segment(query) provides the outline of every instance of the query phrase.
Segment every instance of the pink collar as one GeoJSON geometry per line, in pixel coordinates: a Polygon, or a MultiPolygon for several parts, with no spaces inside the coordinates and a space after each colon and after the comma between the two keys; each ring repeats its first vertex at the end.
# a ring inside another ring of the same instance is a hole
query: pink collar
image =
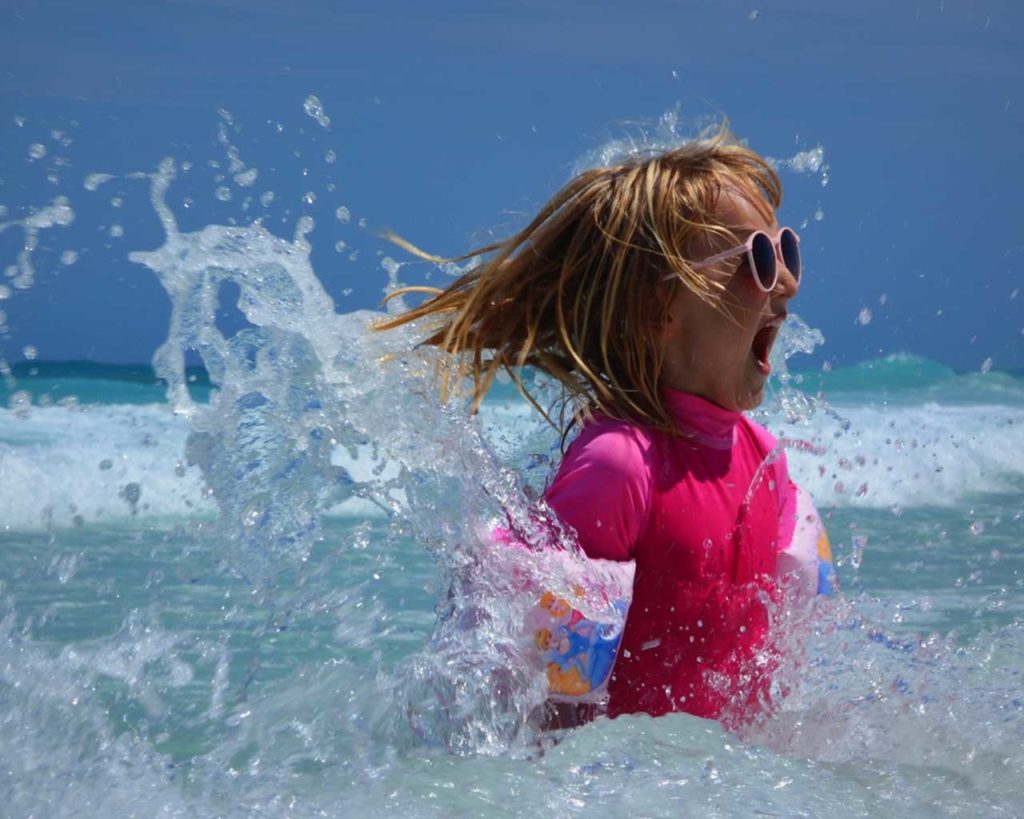
{"type": "Polygon", "coordinates": [[[700,396],[665,388],[663,394],[667,410],[683,434],[709,447],[717,449],[731,449],[735,443],[736,426],[743,416],[740,412],[723,408],[700,396]]]}

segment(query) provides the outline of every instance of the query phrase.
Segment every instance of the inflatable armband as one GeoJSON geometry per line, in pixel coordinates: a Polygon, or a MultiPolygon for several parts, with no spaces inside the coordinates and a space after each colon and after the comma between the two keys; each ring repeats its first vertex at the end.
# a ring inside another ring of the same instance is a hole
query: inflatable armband
{"type": "Polygon", "coordinates": [[[551,696],[555,698],[597,698],[604,692],[618,649],[628,602],[623,600],[616,601],[613,607],[620,616],[619,623],[596,622],[586,617],[566,600],[550,591],[545,591],[527,615],[528,630],[545,666],[551,696]]]}
{"type": "MultiPolygon", "coordinates": [[[[526,614],[526,631],[545,670],[552,699],[574,701],[600,699],[606,690],[608,679],[616,658],[631,594],[632,564],[610,564],[606,561],[594,561],[606,565],[605,571],[617,572],[613,583],[603,589],[604,600],[615,599],[612,607],[618,618],[610,614],[607,622],[589,619],[566,598],[545,590],[526,614]]],[[[827,532],[809,494],[795,488],[794,525],[789,545],[779,553],[777,573],[795,593],[804,598],[833,594],[838,587],[827,532]]],[[[572,591],[581,607],[585,601],[585,591],[578,587],[572,591]]]]}
{"type": "Polygon", "coordinates": [[[823,523],[810,495],[801,489],[796,488],[795,525],[790,544],[779,553],[777,574],[781,577],[790,576],[791,582],[795,583],[797,592],[807,596],[833,594],[838,585],[833,565],[829,539],[823,523]]]}

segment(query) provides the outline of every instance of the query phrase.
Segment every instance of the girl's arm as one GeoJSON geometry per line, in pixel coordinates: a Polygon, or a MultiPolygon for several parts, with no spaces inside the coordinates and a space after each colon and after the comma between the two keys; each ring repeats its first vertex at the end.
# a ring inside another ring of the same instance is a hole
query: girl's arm
{"type": "Polygon", "coordinates": [[[633,547],[639,536],[650,506],[651,472],[649,443],[638,429],[623,422],[600,420],[584,429],[568,450],[553,481],[545,494],[545,499],[562,522],[576,530],[580,547],[591,558],[625,561],[633,559],[633,547]]]}
{"type": "Polygon", "coordinates": [[[780,488],[779,549],[777,576],[795,584],[799,594],[810,597],[816,594],[831,595],[838,587],[832,561],[830,544],[824,524],[809,493],[802,489],[789,477],[787,464],[783,455],[778,464],[780,471],[777,484],[780,488]]]}

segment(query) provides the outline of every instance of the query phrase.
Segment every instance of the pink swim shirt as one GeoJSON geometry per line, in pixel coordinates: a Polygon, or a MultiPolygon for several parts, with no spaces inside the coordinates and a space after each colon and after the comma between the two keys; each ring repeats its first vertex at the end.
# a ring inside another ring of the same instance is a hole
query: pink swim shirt
{"type": "Polygon", "coordinates": [[[585,426],[569,448],[544,498],[562,521],[576,531],[580,545],[589,557],[636,562],[633,594],[616,663],[609,681],[609,714],[685,712],[730,723],[742,723],[767,706],[775,656],[768,640],[769,606],[777,599],[776,568],[778,551],[792,537],[794,492],[782,450],[764,428],[745,417],[694,395],[668,390],[663,393],[667,408],[683,435],[675,436],[635,424],[599,416],[585,426]]]}

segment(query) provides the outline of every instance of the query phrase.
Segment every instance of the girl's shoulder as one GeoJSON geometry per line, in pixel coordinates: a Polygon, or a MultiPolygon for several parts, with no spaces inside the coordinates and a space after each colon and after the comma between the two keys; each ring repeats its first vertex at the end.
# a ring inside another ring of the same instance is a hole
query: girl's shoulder
{"type": "Polygon", "coordinates": [[[563,523],[575,530],[581,546],[590,557],[614,560],[628,560],[646,521],[652,493],[653,449],[650,432],[641,426],[605,417],[598,416],[588,420],[568,448],[555,476],[545,492],[545,499],[563,523]]]}
{"type": "Polygon", "coordinates": [[[763,450],[762,454],[766,455],[770,452],[778,448],[779,444],[775,437],[762,425],[756,421],[743,414],[740,423],[741,427],[746,430],[747,434],[752,440],[757,442],[759,448],[763,450]]]}
{"type": "Polygon", "coordinates": [[[758,461],[768,464],[773,474],[780,493],[780,505],[784,502],[785,496],[789,491],[790,478],[787,458],[784,446],[762,425],[744,415],[742,425],[745,429],[753,455],[758,461]]]}
{"type": "Polygon", "coordinates": [[[579,454],[585,451],[594,454],[600,454],[604,460],[626,463],[644,462],[649,458],[653,441],[653,436],[650,430],[638,424],[601,415],[596,415],[587,421],[569,447],[567,454],[579,454]]]}

